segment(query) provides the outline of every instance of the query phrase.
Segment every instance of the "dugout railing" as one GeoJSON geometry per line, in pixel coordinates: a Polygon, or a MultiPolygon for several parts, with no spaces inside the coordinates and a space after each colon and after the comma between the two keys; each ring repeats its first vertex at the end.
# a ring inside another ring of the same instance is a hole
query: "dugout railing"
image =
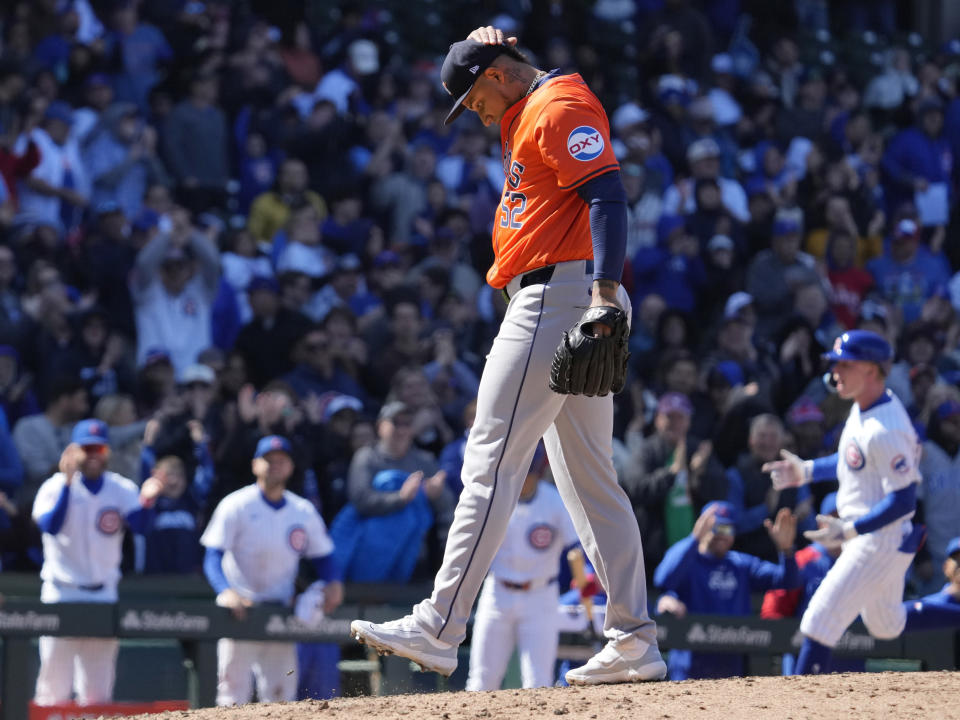
{"type": "MultiPolygon", "coordinates": [[[[401,586],[347,586],[347,604],[315,629],[305,628],[285,607],[252,607],[244,621],[236,620],[228,610],[214,606],[211,597],[157,598],[151,587],[201,589],[181,580],[154,581],[141,584],[124,582],[118,604],[42,604],[34,597],[10,597],[10,577],[0,585],[6,591],[0,610],[0,638],[2,642],[2,671],[0,675],[0,719],[21,720],[26,717],[34,683],[30,653],[36,653],[35,638],[41,635],[88,637],[116,637],[129,640],[176,639],[182,644],[184,657],[190,659],[194,704],[200,707],[214,705],[216,689],[216,641],[222,637],[255,640],[329,642],[356,648],[349,636],[349,621],[357,617],[381,621],[409,611],[408,599],[422,597],[421,587],[401,586]]],[[[799,644],[796,620],[769,621],[754,617],[691,615],[681,620],[668,616],[657,617],[660,644],[663,649],[679,648],[769,656],[796,651],[799,644]]],[[[843,637],[838,653],[871,658],[908,658],[918,661],[922,670],[949,669],[955,667],[956,633],[948,632],[911,633],[890,641],[875,640],[858,623],[843,637]]],[[[445,687],[429,675],[412,681],[410,664],[393,657],[382,664],[382,688],[387,692],[428,688],[423,682],[433,680],[433,687],[445,687]]],[[[562,657],[583,658],[595,651],[596,639],[566,633],[561,636],[562,657]]]]}

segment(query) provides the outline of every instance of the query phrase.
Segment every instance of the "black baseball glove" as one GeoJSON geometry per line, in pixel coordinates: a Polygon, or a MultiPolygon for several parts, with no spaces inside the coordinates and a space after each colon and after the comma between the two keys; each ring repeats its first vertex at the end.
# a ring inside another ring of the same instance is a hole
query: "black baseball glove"
{"type": "Polygon", "coordinates": [[[588,396],[604,396],[611,392],[617,393],[624,388],[628,356],[628,344],[629,328],[627,315],[620,308],[605,306],[595,306],[587,309],[578,323],[566,332],[555,353],[551,369],[549,384],[553,391],[563,394],[580,394],[588,396]],[[595,335],[593,326],[596,322],[611,329],[610,336],[595,335]]]}

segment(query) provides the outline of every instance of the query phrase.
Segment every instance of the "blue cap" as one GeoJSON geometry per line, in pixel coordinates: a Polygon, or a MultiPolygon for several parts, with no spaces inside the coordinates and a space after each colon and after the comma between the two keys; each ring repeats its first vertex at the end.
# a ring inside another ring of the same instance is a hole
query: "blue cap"
{"type": "Polygon", "coordinates": [[[77,423],[74,427],[71,436],[71,442],[81,445],[109,445],[109,433],[107,424],[97,419],[86,419],[77,423]]]}
{"type": "Polygon", "coordinates": [[[270,435],[260,439],[257,445],[254,457],[259,458],[263,457],[267,454],[274,451],[282,451],[292,456],[291,445],[287,439],[281,436],[275,435],[270,435]]]}
{"type": "Polygon", "coordinates": [[[836,338],[832,350],[822,355],[822,359],[832,362],[843,360],[871,362],[881,364],[892,360],[893,356],[892,348],[886,339],[874,332],[865,330],[849,330],[836,338]]]}
{"type": "Polygon", "coordinates": [[[268,290],[276,294],[280,294],[279,286],[275,278],[266,276],[255,276],[250,279],[246,288],[246,293],[252,293],[259,290],[268,290]]]}
{"type": "Polygon", "coordinates": [[[4,356],[13,358],[15,361],[19,361],[19,354],[17,350],[14,346],[7,344],[0,344],[0,357],[4,357],[4,356]]]}
{"type": "Polygon", "coordinates": [[[68,125],[72,125],[73,121],[73,111],[70,105],[62,101],[53,101],[48,105],[44,114],[44,119],[53,119],[62,121],[68,125]]]}
{"type": "Polygon", "coordinates": [[[105,73],[92,73],[87,78],[85,84],[88,88],[96,85],[103,86],[109,86],[113,84],[109,75],[105,73]]]}
{"type": "Polygon", "coordinates": [[[146,351],[143,363],[144,367],[159,363],[164,363],[171,364],[171,358],[169,353],[166,349],[159,347],[151,347],[146,351]]]}
{"type": "Polygon", "coordinates": [[[837,492],[831,492],[822,499],[819,511],[819,514],[824,515],[829,515],[837,511],[837,492]]]}
{"type": "Polygon", "coordinates": [[[728,525],[735,526],[737,519],[737,512],[735,507],[730,503],[726,501],[712,501],[702,508],[701,517],[710,510],[714,508],[715,525],[728,525]]]}
{"type": "Polygon", "coordinates": [[[958,414],[960,414],[960,403],[953,399],[949,399],[936,406],[936,414],[939,420],[943,420],[958,414]]]}
{"type": "Polygon", "coordinates": [[[157,226],[160,221],[160,215],[155,211],[148,208],[143,208],[139,214],[133,222],[133,229],[141,231],[149,230],[157,226]]]}
{"type": "Polygon", "coordinates": [[[960,537],[955,537],[949,541],[946,547],[946,553],[945,553],[947,557],[951,556],[955,553],[960,552],[960,537]]]}

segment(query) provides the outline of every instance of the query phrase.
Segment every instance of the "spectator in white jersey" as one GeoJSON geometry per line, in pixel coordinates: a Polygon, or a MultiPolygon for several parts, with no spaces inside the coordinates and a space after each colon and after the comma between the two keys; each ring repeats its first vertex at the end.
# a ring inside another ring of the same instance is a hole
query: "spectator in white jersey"
{"type": "Polygon", "coordinates": [[[197,354],[212,344],[211,309],[219,286],[219,260],[217,248],[205,235],[194,230],[185,211],[180,208],[175,212],[171,231],[156,234],[138,253],[130,289],[134,300],[138,344],[137,351],[138,366],[144,365],[149,347],[162,347],[167,350],[177,375],[196,360],[197,354]]]}

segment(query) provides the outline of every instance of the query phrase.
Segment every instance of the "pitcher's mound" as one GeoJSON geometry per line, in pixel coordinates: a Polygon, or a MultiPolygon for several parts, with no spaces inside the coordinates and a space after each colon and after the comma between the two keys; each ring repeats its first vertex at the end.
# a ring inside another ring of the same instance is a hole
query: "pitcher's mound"
{"type": "Polygon", "coordinates": [[[960,674],[943,672],[851,673],[822,676],[737,678],[733,679],[502,691],[486,693],[461,692],[354,698],[181,711],[140,717],[144,720],[302,720],[306,718],[329,718],[333,720],[451,720],[553,718],[560,715],[565,720],[644,720],[648,719],[751,720],[766,718],[773,720],[875,720],[885,718],[900,720],[960,720],[960,674]]]}

